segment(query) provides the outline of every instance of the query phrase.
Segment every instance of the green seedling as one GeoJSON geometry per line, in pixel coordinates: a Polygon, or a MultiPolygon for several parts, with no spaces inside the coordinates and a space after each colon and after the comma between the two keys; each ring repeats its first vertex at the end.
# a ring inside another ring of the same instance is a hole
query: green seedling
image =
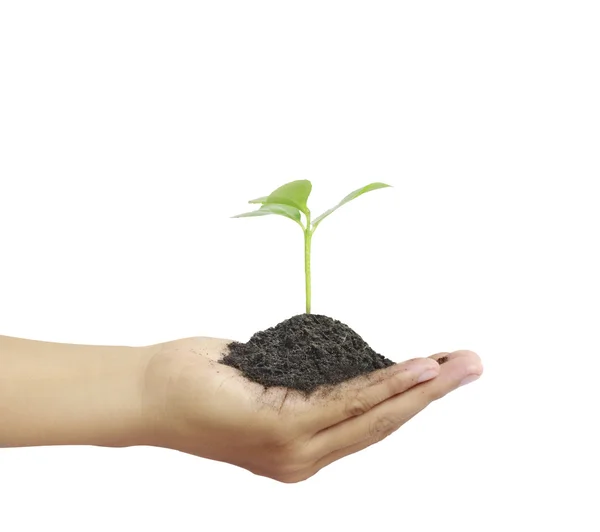
{"type": "Polygon", "coordinates": [[[269,195],[248,201],[252,204],[261,204],[260,209],[234,216],[233,218],[250,217],[274,214],[284,216],[294,221],[302,228],[304,235],[305,285],[306,291],[306,314],[311,313],[311,244],[313,233],[324,219],[345,204],[367,192],[391,186],[380,182],[372,183],[356,190],[346,196],[335,206],[329,209],[311,221],[311,213],[307,205],[307,201],[312,189],[312,183],[307,180],[298,180],[286,184],[278,188],[269,195]],[[301,214],[304,214],[305,219],[303,223],[301,214]]]}

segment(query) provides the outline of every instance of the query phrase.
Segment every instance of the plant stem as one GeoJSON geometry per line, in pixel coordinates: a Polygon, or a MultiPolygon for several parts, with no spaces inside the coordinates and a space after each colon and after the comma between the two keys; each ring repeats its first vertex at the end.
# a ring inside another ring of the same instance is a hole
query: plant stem
{"type": "Polygon", "coordinates": [[[312,234],[310,220],[310,214],[306,214],[306,227],[304,231],[305,255],[305,279],[306,301],[306,313],[311,314],[311,271],[310,267],[311,251],[311,244],[312,234]]]}

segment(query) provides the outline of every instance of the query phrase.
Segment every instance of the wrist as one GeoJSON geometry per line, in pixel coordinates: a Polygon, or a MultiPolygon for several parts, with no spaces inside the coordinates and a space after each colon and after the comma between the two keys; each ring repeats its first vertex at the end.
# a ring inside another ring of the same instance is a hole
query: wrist
{"type": "Polygon", "coordinates": [[[115,348],[114,352],[107,356],[104,361],[105,367],[90,384],[90,392],[87,396],[87,411],[92,421],[87,427],[86,431],[93,445],[112,447],[123,447],[141,445],[152,445],[156,426],[154,411],[147,408],[147,397],[146,374],[148,366],[153,354],[149,348],[141,347],[128,347],[126,348],[115,348]]]}

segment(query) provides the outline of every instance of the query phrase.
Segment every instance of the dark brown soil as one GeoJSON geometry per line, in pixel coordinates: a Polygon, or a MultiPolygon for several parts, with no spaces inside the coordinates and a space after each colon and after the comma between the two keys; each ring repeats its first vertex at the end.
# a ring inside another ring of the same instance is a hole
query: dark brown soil
{"type": "Polygon", "coordinates": [[[309,314],[300,314],[282,322],[275,326],[254,334],[247,343],[231,342],[221,363],[239,369],[245,377],[266,387],[286,387],[309,394],[321,386],[337,384],[347,380],[395,364],[392,361],[377,353],[352,329],[339,321],[323,315],[309,314]]]}

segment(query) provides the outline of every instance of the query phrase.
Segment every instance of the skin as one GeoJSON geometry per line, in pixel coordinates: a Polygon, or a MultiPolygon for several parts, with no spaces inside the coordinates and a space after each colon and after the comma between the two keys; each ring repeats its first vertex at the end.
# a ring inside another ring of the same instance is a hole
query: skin
{"type": "Polygon", "coordinates": [[[95,445],[111,447],[142,445],[158,446],[236,465],[257,474],[288,483],[306,480],[334,461],[361,450],[387,437],[432,402],[481,375],[483,369],[479,358],[474,352],[463,350],[407,361],[306,397],[299,393],[281,388],[264,389],[242,377],[238,370],[217,363],[230,340],[202,337],[188,338],[145,347],[91,346],[42,342],[0,336],[0,447],[47,445],[95,445]],[[435,359],[448,355],[448,361],[440,366],[435,359]]]}

